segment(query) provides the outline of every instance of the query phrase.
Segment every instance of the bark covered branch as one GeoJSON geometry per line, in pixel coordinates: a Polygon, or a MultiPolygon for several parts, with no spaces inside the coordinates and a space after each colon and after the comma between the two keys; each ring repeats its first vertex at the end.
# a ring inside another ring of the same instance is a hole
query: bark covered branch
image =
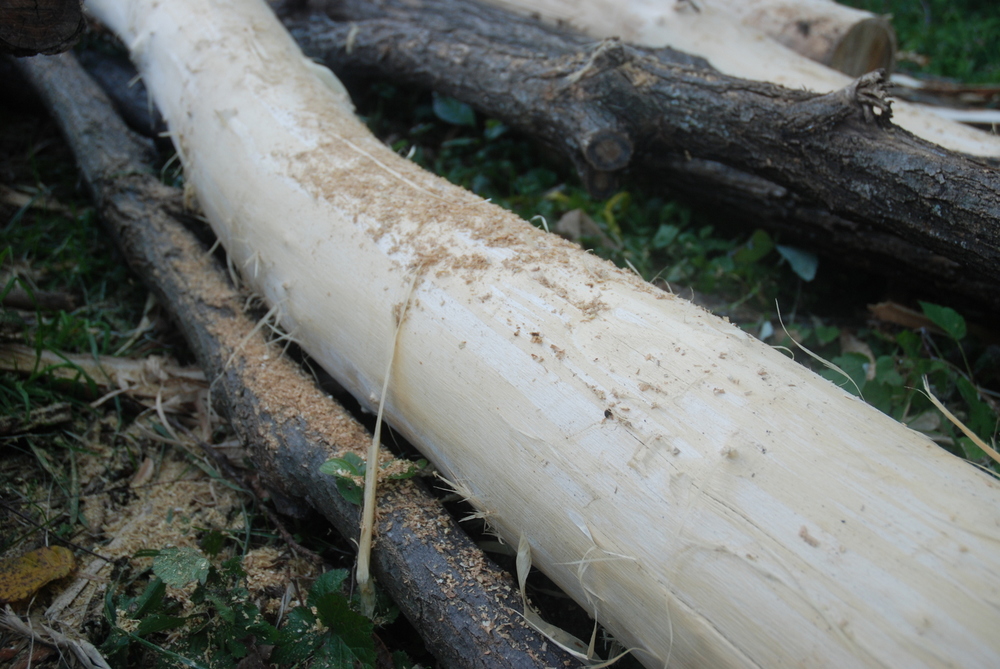
{"type": "Polygon", "coordinates": [[[988,306],[1000,306],[1000,171],[987,159],[974,159],[942,149],[891,125],[884,80],[873,74],[824,96],[720,75],[703,61],[668,49],[647,49],[565,33],[469,0],[423,0],[417,7],[402,0],[342,0],[327,7],[333,18],[317,12],[287,14],[283,20],[305,51],[342,73],[373,74],[432,88],[466,102],[485,113],[556,147],[573,161],[588,188],[597,195],[612,193],[624,167],[702,202],[724,205],[824,252],[840,254],[868,268],[925,281],[928,288],[961,293],[988,306]]]}

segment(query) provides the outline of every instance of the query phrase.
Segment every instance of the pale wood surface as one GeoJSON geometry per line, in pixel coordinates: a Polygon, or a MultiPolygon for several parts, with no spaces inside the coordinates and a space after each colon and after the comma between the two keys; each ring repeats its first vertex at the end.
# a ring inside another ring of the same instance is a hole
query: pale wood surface
{"type": "Polygon", "coordinates": [[[354,119],[342,95],[319,81],[263,4],[252,1],[161,2],[94,0],[90,7],[128,42],[180,148],[187,176],[237,268],[280,311],[284,327],[369,409],[377,404],[400,305],[417,275],[408,315],[400,331],[386,411],[387,418],[428,455],[508,541],[529,538],[537,565],[593,612],[650,667],[860,666],[995,666],[1000,657],[998,484],[988,477],[724,321],[439,180],[387,150],[354,119]]]}

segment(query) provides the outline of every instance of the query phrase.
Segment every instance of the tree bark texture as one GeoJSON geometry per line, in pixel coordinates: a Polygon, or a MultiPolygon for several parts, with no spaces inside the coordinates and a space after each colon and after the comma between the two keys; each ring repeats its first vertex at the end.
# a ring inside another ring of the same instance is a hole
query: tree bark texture
{"type": "Polygon", "coordinates": [[[401,0],[342,0],[326,8],[335,18],[319,13],[287,14],[283,21],[309,56],[320,58],[339,73],[368,73],[439,90],[554,146],[573,161],[588,188],[599,197],[614,192],[620,172],[628,166],[640,176],[702,202],[728,205],[757,224],[762,220],[800,243],[859,262],[870,269],[921,281],[928,289],[963,294],[991,309],[1000,306],[1000,226],[1000,172],[989,159],[976,159],[946,151],[890,124],[884,82],[878,75],[865,76],[839,92],[821,95],[732,78],[712,71],[704,61],[667,49],[646,49],[562,32],[469,0],[422,0],[418,7],[401,0]]]}
{"type": "MultiPolygon", "coordinates": [[[[227,279],[224,269],[176,218],[184,210],[182,193],[159,183],[148,169],[151,146],[128,131],[102,94],[71,57],[24,61],[21,67],[41,94],[70,143],[105,223],[132,266],[175,317],[208,377],[214,380],[213,397],[251,448],[255,462],[271,486],[292,497],[304,498],[348,537],[358,537],[358,510],[338,493],[331,477],[318,472],[324,460],[352,451],[364,457],[371,436],[338,404],[324,394],[300,368],[254,332],[255,323],[240,309],[244,299],[227,279]]],[[[564,666],[571,659],[528,628],[516,612],[521,607],[511,577],[495,568],[433,497],[416,481],[400,481],[380,488],[377,540],[373,557],[376,578],[419,632],[443,666],[476,668],[497,667],[564,666]]]]}
{"type": "Polygon", "coordinates": [[[0,0],[0,54],[8,54],[18,57],[60,53],[71,48],[83,33],[86,23],[81,10],[80,0],[0,0]]]}
{"type": "MultiPolygon", "coordinates": [[[[788,88],[826,94],[845,88],[852,82],[850,77],[793,51],[759,30],[736,19],[731,9],[733,0],[660,2],[656,0],[477,0],[483,3],[579,31],[593,39],[618,38],[631,44],[655,48],[666,46],[705,58],[721,73],[746,80],[771,82],[788,88]]],[[[1000,138],[944,119],[916,105],[901,103],[894,106],[894,123],[919,137],[953,151],[980,156],[1000,158],[1000,138]]]]}

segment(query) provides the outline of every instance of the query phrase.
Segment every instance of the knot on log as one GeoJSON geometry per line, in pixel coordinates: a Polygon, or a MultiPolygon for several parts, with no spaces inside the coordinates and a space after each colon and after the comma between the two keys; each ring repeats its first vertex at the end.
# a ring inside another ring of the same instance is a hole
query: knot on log
{"type": "Polygon", "coordinates": [[[853,116],[859,111],[865,123],[870,124],[874,122],[877,126],[884,128],[891,126],[891,101],[887,88],[887,76],[885,70],[875,70],[858,78],[843,88],[826,94],[809,98],[796,104],[786,131],[791,134],[829,132],[838,124],[853,116]]]}
{"type": "Polygon", "coordinates": [[[78,0],[0,0],[0,15],[4,16],[0,24],[0,52],[18,57],[29,57],[37,54],[52,55],[69,50],[79,39],[87,26],[78,0]]]}
{"type": "Polygon", "coordinates": [[[591,166],[600,171],[613,171],[621,169],[628,165],[633,153],[633,147],[629,137],[617,131],[609,129],[601,129],[584,137],[581,144],[584,157],[591,166]]]}
{"type": "Polygon", "coordinates": [[[887,89],[888,77],[885,69],[878,69],[861,76],[843,90],[849,97],[852,102],[860,107],[863,117],[867,123],[876,122],[879,126],[886,127],[892,117],[891,100],[887,89]]]}
{"type": "Polygon", "coordinates": [[[616,68],[632,59],[632,58],[619,38],[609,38],[601,41],[591,54],[586,64],[581,68],[565,77],[568,83],[574,84],[583,79],[608,70],[616,68]]]}
{"type": "Polygon", "coordinates": [[[574,161],[579,176],[590,196],[596,200],[602,200],[606,199],[615,193],[619,185],[618,172],[613,172],[596,169],[586,162],[578,158],[574,161]]]}

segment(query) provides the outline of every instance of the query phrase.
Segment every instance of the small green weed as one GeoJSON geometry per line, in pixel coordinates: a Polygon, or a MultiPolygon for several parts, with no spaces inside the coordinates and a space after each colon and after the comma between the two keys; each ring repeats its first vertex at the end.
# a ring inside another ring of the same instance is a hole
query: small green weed
{"type": "MultiPolygon", "coordinates": [[[[335,476],[336,485],[341,496],[352,504],[359,506],[363,505],[364,480],[366,472],[366,463],[364,459],[352,452],[348,452],[341,458],[334,458],[327,461],[320,467],[320,472],[326,474],[335,476]]],[[[413,461],[393,459],[381,466],[387,480],[403,480],[415,477],[429,464],[423,459],[413,461]]]]}

